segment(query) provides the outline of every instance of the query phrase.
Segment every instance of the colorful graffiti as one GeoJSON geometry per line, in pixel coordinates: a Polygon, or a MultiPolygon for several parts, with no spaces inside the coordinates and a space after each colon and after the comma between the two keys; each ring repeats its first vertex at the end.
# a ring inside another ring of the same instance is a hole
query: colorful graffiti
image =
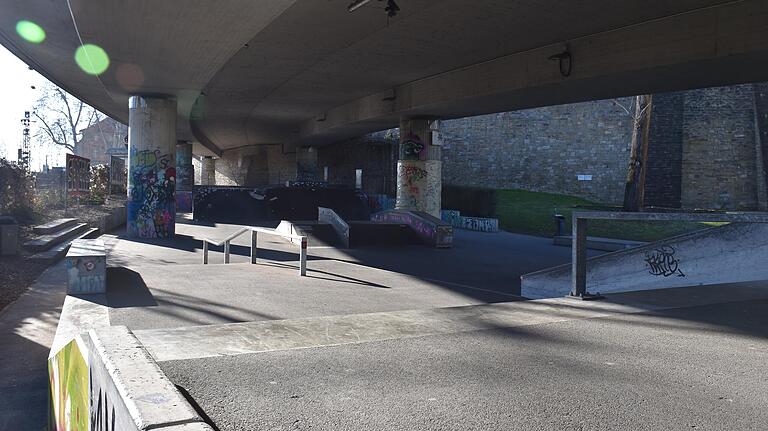
{"type": "Polygon", "coordinates": [[[66,154],[65,158],[66,168],[66,188],[69,196],[77,196],[86,195],[89,193],[90,183],[90,159],[77,156],[70,154],[66,154]]]}
{"type": "Polygon", "coordinates": [[[401,153],[401,160],[419,160],[424,150],[425,146],[419,136],[412,134],[404,137],[400,143],[401,153]]]}
{"type": "Polygon", "coordinates": [[[193,191],[180,191],[176,190],[176,210],[180,212],[191,212],[193,208],[193,191]]]}
{"type": "Polygon", "coordinates": [[[76,340],[72,340],[54,356],[48,360],[49,385],[50,393],[50,408],[49,429],[57,431],[89,431],[89,371],[88,364],[76,340]]]}
{"type": "Polygon", "coordinates": [[[194,170],[192,162],[192,144],[178,144],[176,152],[176,179],[177,191],[191,191],[194,184],[194,170]]]}
{"type": "Polygon", "coordinates": [[[429,215],[421,212],[401,211],[386,211],[371,215],[371,221],[386,223],[395,223],[408,225],[425,243],[438,247],[451,247],[453,238],[453,231],[452,227],[429,215]]]}
{"type": "Polygon", "coordinates": [[[79,256],[75,257],[67,257],[66,264],[68,278],[67,289],[67,294],[83,294],[106,293],[106,267],[105,256],[79,256]]]}
{"type": "Polygon", "coordinates": [[[128,215],[127,225],[129,236],[144,238],[167,238],[174,235],[176,206],[175,193],[176,170],[173,163],[168,154],[163,154],[158,150],[145,150],[137,151],[132,149],[129,161],[129,181],[127,207],[128,215]]]}
{"type": "Polygon", "coordinates": [[[498,223],[498,219],[491,218],[475,217],[461,216],[460,212],[456,210],[441,210],[441,219],[454,227],[469,230],[495,233],[499,231],[498,223]]]}

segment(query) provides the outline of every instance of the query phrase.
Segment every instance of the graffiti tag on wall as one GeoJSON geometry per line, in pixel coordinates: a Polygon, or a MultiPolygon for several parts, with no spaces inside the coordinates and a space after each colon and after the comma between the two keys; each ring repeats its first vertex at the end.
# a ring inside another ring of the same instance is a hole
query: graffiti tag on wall
{"type": "Polygon", "coordinates": [[[664,246],[645,253],[645,262],[650,274],[657,276],[669,277],[670,276],[675,275],[679,277],[685,277],[685,275],[680,268],[680,259],[675,257],[676,249],[671,246],[664,246]]]}
{"type": "Polygon", "coordinates": [[[158,150],[144,150],[140,151],[132,150],[129,166],[130,170],[130,181],[128,193],[128,232],[130,236],[146,238],[166,238],[174,235],[176,206],[175,197],[175,191],[176,171],[172,160],[168,154],[163,154],[158,150]]]}
{"type": "Polygon", "coordinates": [[[425,147],[419,136],[411,134],[403,138],[403,139],[400,145],[401,151],[401,160],[419,160],[422,153],[425,147]]]}

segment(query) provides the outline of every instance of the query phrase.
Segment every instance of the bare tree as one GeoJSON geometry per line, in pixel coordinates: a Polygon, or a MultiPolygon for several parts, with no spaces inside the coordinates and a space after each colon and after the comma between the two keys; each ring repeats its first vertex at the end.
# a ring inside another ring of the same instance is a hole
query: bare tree
{"type": "Polygon", "coordinates": [[[625,188],[624,204],[623,206],[625,211],[640,211],[644,206],[644,196],[646,169],[648,154],[649,135],[652,109],[652,95],[648,94],[635,97],[635,108],[633,118],[633,128],[631,142],[631,149],[625,188]]]}
{"type": "Polygon", "coordinates": [[[35,103],[33,115],[37,120],[37,132],[34,137],[42,144],[51,144],[62,147],[74,153],[82,137],[81,131],[101,120],[103,116],[97,110],[51,83],[46,83],[41,90],[41,95],[35,103]]]}

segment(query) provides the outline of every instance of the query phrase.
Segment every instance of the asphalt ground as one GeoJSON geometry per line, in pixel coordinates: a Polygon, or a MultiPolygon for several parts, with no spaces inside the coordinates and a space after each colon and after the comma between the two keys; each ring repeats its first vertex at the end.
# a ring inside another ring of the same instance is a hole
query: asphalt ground
{"type": "Polygon", "coordinates": [[[283,430],[306,429],[331,430],[662,430],[759,430],[768,429],[768,340],[768,299],[753,299],[652,312],[515,327],[499,328],[429,336],[162,362],[160,366],[176,384],[186,389],[220,430],[283,430]]]}

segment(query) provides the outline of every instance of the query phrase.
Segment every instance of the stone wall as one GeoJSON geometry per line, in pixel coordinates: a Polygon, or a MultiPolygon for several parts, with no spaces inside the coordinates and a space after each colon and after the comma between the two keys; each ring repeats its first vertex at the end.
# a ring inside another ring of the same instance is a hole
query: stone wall
{"type": "MultiPolygon", "coordinates": [[[[216,185],[254,187],[283,184],[287,181],[295,181],[297,176],[297,153],[284,153],[281,145],[258,145],[224,152],[222,157],[216,159],[215,165],[216,179],[216,185]]],[[[307,158],[302,160],[307,164],[307,158]]]]}
{"type": "Polygon", "coordinates": [[[573,195],[607,203],[618,203],[622,202],[632,125],[632,118],[625,109],[632,110],[632,98],[623,98],[494,114],[439,122],[438,130],[439,140],[443,146],[443,182],[447,184],[505,189],[513,188],[573,195]],[[578,175],[591,175],[591,180],[579,180],[578,175]]]}
{"type": "Polygon", "coordinates": [[[683,144],[683,110],[684,92],[674,92],[672,93],[658,94],[653,96],[652,117],[649,136],[648,163],[646,175],[645,198],[645,204],[651,206],[673,208],[679,208],[681,204],[681,199],[683,144]]]}
{"type": "Polygon", "coordinates": [[[684,208],[706,207],[713,208],[752,210],[757,208],[757,197],[754,101],[754,93],[752,85],[734,86],[703,89],[686,92],[684,100],[683,121],[682,204],[684,208]]]}

